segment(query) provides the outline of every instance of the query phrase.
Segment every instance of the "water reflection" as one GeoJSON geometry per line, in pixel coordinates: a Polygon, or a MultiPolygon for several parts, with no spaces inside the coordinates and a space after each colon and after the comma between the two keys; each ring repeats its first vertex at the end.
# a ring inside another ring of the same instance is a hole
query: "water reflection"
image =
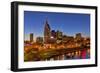
{"type": "Polygon", "coordinates": [[[90,49],[85,50],[87,49],[79,51],[71,52],[66,54],[58,55],[60,56],[55,56],[49,59],[46,59],[51,61],[56,60],[63,60],[76,59],[89,59],[90,57],[90,49]]]}

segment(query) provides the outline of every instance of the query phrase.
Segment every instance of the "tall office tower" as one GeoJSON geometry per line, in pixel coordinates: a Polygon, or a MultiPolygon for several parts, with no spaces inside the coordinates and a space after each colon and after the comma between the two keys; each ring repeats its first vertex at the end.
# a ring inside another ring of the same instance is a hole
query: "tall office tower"
{"type": "Polygon", "coordinates": [[[48,43],[49,40],[51,36],[51,30],[47,20],[46,20],[44,28],[44,43],[48,43]]]}
{"type": "Polygon", "coordinates": [[[30,33],[30,42],[33,42],[33,33],[30,33]]]}

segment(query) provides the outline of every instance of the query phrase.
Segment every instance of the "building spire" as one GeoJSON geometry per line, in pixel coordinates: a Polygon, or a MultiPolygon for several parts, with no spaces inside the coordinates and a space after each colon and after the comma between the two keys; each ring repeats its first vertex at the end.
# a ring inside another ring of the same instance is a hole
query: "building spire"
{"type": "Polygon", "coordinates": [[[48,22],[48,18],[46,16],[45,27],[49,29],[50,29],[50,27],[48,22]]]}
{"type": "Polygon", "coordinates": [[[49,40],[51,33],[50,27],[46,16],[46,19],[44,29],[44,41],[46,44],[49,40]]]}
{"type": "Polygon", "coordinates": [[[46,16],[46,24],[48,24],[48,18],[46,16]]]}

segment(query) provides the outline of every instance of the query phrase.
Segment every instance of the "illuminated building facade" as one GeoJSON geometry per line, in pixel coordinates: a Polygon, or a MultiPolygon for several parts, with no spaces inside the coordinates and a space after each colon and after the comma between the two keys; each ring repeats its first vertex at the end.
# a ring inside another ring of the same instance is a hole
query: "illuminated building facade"
{"type": "Polygon", "coordinates": [[[67,43],[72,41],[73,39],[74,41],[74,37],[73,36],[69,36],[63,35],[62,41],[64,42],[62,43],[67,43]]]}
{"type": "Polygon", "coordinates": [[[42,45],[43,41],[43,37],[37,37],[36,39],[36,43],[41,43],[42,45]]]}
{"type": "Polygon", "coordinates": [[[61,31],[57,30],[56,35],[57,39],[62,39],[62,35],[63,35],[61,31]]]}
{"type": "Polygon", "coordinates": [[[55,30],[52,30],[51,32],[51,36],[52,38],[56,38],[56,34],[55,30]]]}
{"type": "Polygon", "coordinates": [[[47,20],[46,21],[44,28],[44,43],[48,43],[49,40],[51,36],[51,30],[47,20]]]}
{"type": "Polygon", "coordinates": [[[76,35],[76,39],[81,39],[82,37],[81,33],[77,33],[76,35]]]}

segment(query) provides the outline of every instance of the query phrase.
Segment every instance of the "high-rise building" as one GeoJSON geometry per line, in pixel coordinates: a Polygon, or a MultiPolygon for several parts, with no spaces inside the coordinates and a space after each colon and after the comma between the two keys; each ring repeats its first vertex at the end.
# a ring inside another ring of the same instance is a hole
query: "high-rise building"
{"type": "Polygon", "coordinates": [[[33,33],[30,33],[30,42],[33,42],[33,33]]]}
{"type": "Polygon", "coordinates": [[[50,40],[51,34],[51,30],[47,20],[46,20],[44,28],[44,43],[48,43],[49,38],[50,40]]]}
{"type": "Polygon", "coordinates": [[[61,43],[62,41],[62,37],[63,35],[61,31],[57,30],[56,35],[56,43],[61,43]]]}
{"type": "Polygon", "coordinates": [[[63,35],[62,40],[63,44],[64,43],[70,42],[74,40],[74,37],[72,36],[63,35]]]}
{"type": "Polygon", "coordinates": [[[55,30],[52,30],[51,32],[51,36],[52,38],[56,38],[56,34],[55,30]]]}
{"type": "Polygon", "coordinates": [[[57,40],[58,39],[62,39],[62,35],[63,35],[61,31],[57,30],[56,35],[57,40]]]}
{"type": "Polygon", "coordinates": [[[37,37],[36,39],[36,43],[43,43],[43,37],[37,37]]]}
{"type": "Polygon", "coordinates": [[[82,37],[81,33],[77,33],[76,35],[76,39],[81,39],[82,37]]]}

